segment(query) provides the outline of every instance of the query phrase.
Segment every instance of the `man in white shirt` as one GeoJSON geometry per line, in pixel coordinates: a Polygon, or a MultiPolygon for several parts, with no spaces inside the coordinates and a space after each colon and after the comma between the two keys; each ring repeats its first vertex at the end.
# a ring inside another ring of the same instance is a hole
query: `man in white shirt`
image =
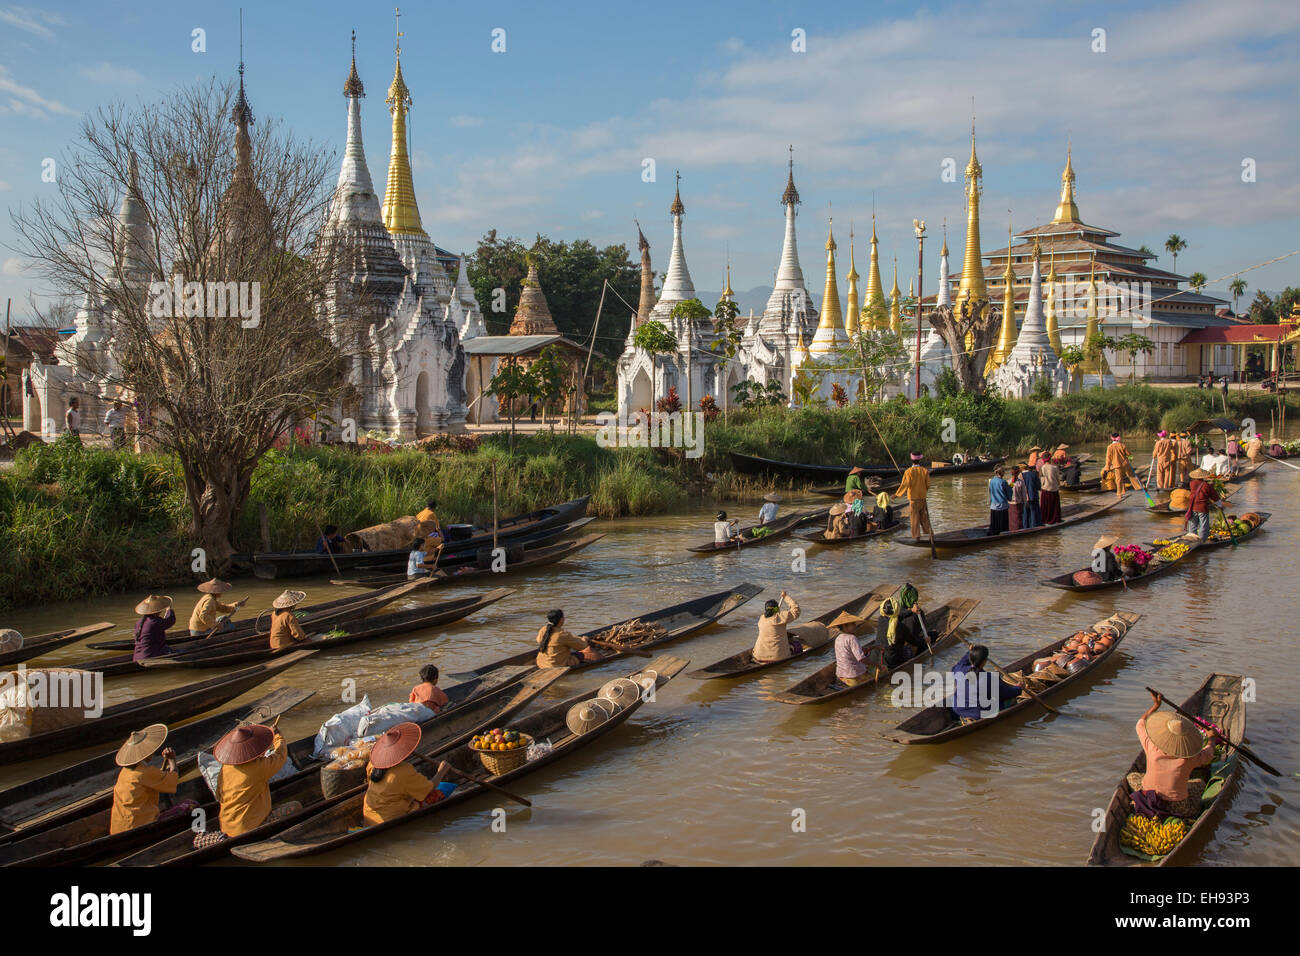
{"type": "Polygon", "coordinates": [[[1220,477],[1225,478],[1231,477],[1233,473],[1233,465],[1232,461],[1225,451],[1221,449],[1217,453],[1214,458],[1215,464],[1215,474],[1220,477]]]}
{"type": "Polygon", "coordinates": [[[68,409],[65,416],[65,423],[68,434],[79,436],[80,432],[80,422],[79,399],[75,397],[70,400],[68,409]]]}
{"type": "Polygon", "coordinates": [[[728,545],[736,535],[737,520],[733,519],[728,521],[725,511],[719,511],[716,516],[714,524],[715,545],[728,545]]]}
{"type": "Polygon", "coordinates": [[[104,425],[108,428],[113,449],[119,449],[126,446],[126,434],[125,430],[126,416],[121,402],[114,402],[105,414],[104,419],[104,425]]]}
{"type": "Polygon", "coordinates": [[[765,525],[775,520],[778,512],[778,503],[783,500],[781,495],[774,493],[770,493],[764,496],[765,504],[761,507],[758,517],[758,523],[760,526],[765,525]]]}

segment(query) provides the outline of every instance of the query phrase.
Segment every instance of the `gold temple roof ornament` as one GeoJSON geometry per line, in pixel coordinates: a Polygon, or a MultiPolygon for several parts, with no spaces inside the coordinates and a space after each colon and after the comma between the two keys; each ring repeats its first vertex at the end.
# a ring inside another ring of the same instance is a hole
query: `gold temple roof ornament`
{"type": "Polygon", "coordinates": [[[828,237],[825,247],[827,254],[827,264],[823,298],[817,337],[821,339],[820,333],[824,330],[832,334],[843,331],[843,315],[838,296],[835,255],[837,245],[833,237],[833,220],[828,230],[828,237]]]}
{"type": "Polygon", "coordinates": [[[848,283],[846,301],[845,328],[849,336],[854,336],[859,332],[860,304],[858,282],[860,275],[856,272],[854,245],[854,233],[851,223],[850,236],[850,268],[846,278],[848,283]]]}
{"type": "Polygon", "coordinates": [[[959,290],[954,305],[958,312],[967,301],[978,302],[988,300],[988,291],[984,275],[980,242],[980,197],[982,190],[982,168],[977,158],[974,121],[971,123],[971,153],[966,169],[967,222],[966,244],[959,290]]]}
{"type": "Polygon", "coordinates": [[[879,328],[883,327],[878,321],[873,308],[884,302],[884,294],[879,265],[878,244],[875,222],[875,214],[873,213],[872,225],[871,248],[868,276],[862,307],[864,311],[871,310],[868,320],[871,328],[879,328]]]}
{"type": "Polygon", "coordinates": [[[897,258],[895,255],[893,270],[893,283],[890,294],[890,317],[889,328],[896,333],[901,332],[901,313],[900,309],[901,291],[898,285],[897,258]]]}
{"type": "Polygon", "coordinates": [[[407,234],[428,237],[422,226],[415,194],[407,144],[407,130],[406,117],[413,102],[402,74],[400,62],[400,39],[404,35],[399,28],[397,32],[396,61],[394,77],[385,101],[392,114],[392,141],[387,181],[383,205],[383,219],[385,227],[393,234],[407,234]]]}
{"type": "Polygon", "coordinates": [[[1075,189],[1076,177],[1072,165],[1072,145],[1067,145],[1067,162],[1061,178],[1062,182],[1060,201],[1053,219],[1053,223],[1080,223],[1079,211],[1075,199],[1075,189]]]}

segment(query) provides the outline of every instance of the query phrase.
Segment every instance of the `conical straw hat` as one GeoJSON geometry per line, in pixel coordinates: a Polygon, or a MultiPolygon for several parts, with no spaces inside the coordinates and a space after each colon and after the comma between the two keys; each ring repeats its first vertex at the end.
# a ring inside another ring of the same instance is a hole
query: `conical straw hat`
{"type": "Polygon", "coordinates": [[[163,595],[151,595],[135,607],[135,612],[141,616],[159,613],[172,607],[173,602],[171,597],[163,595]]]}
{"type": "Polygon", "coordinates": [[[24,643],[24,639],[21,633],[17,630],[5,628],[0,630],[0,651],[5,652],[10,652],[18,650],[22,648],[24,643]]]}
{"type": "Polygon", "coordinates": [[[1147,732],[1152,742],[1162,753],[1175,758],[1189,758],[1194,756],[1204,748],[1205,742],[1200,733],[1194,726],[1178,715],[1167,711],[1159,711],[1146,719],[1147,732]]]}
{"type": "Polygon", "coordinates": [[[640,696],[642,688],[638,684],[627,678],[616,678],[603,685],[597,696],[609,700],[615,704],[620,710],[635,702],[640,696]]]}
{"type": "Polygon", "coordinates": [[[121,767],[129,767],[149,758],[161,747],[168,734],[167,725],[160,723],[155,723],[132,733],[118,751],[115,760],[116,764],[121,767]]]}
{"type": "Polygon", "coordinates": [[[566,724],[571,732],[576,735],[581,735],[586,733],[603,723],[609,718],[606,712],[593,701],[584,701],[570,708],[566,716],[566,724]]]}
{"type": "Polygon", "coordinates": [[[207,594],[222,594],[228,592],[233,589],[233,585],[230,584],[217,578],[198,584],[196,589],[207,594]]]}

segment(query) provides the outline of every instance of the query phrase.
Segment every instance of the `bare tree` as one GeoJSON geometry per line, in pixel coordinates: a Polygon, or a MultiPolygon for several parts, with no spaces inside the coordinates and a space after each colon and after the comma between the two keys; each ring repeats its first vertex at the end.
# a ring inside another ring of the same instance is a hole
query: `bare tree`
{"type": "Polygon", "coordinates": [[[355,308],[327,323],[319,318],[327,298],[356,252],[321,236],[331,197],[332,152],[310,142],[300,142],[274,121],[258,123],[256,134],[241,82],[238,87],[210,83],[181,89],[159,102],[130,109],[120,104],[104,107],[84,119],[78,139],[60,163],[56,197],[10,213],[19,239],[16,247],[53,288],[97,304],[108,346],[80,359],[104,395],[135,400],[140,434],[179,459],[192,515],[192,534],[218,569],[233,551],[230,539],[259,460],[309,409],[334,404],[346,387],[346,368],[367,341],[368,309],[355,308]]]}
{"type": "Polygon", "coordinates": [[[965,300],[958,307],[940,306],[927,313],[926,318],[945,340],[952,356],[952,365],[962,389],[968,391],[982,391],[984,387],[984,371],[989,354],[1001,322],[1001,309],[987,301],[965,300]],[[972,339],[968,350],[966,338],[969,333],[972,339]]]}

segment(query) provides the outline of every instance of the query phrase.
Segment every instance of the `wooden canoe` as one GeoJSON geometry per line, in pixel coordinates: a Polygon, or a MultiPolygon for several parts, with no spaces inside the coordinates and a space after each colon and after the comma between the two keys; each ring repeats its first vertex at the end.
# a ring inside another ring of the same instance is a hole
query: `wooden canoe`
{"type": "MultiPolygon", "coordinates": [[[[955,717],[947,703],[922,709],[901,723],[890,733],[882,734],[885,738],[906,745],[940,744],[971,734],[1031,709],[1043,710],[1034,699],[1026,697],[998,710],[996,714],[965,724],[955,717]]],[[[1080,670],[1036,693],[1039,698],[1053,696],[1087,676],[1093,674],[1102,663],[1110,657],[1140,618],[1140,614],[1121,611],[1114,614],[1128,625],[1128,630],[1080,670]]],[[[1017,660],[1003,668],[1009,673],[1031,671],[1034,661],[1058,653],[1071,637],[1067,636],[1017,660]]]]}
{"type": "MultiPolygon", "coordinates": [[[[305,629],[327,626],[360,619],[401,598],[409,596],[427,586],[429,582],[423,579],[407,579],[403,576],[402,581],[373,594],[356,594],[303,607],[294,613],[305,629]]],[[[207,647],[256,634],[269,635],[270,608],[256,616],[233,622],[234,626],[231,630],[216,633],[210,637],[188,635],[187,623],[182,626],[179,612],[176,628],[186,631],[167,638],[169,647],[192,645],[207,647]]],[[[96,650],[134,651],[134,637],[122,639],[88,644],[88,648],[96,650]]],[[[94,662],[85,662],[80,669],[100,669],[86,665],[94,662]]]]}
{"type": "Polygon", "coordinates": [[[101,715],[71,726],[0,744],[0,764],[11,763],[124,738],[131,732],[154,722],[171,724],[219,706],[239,696],[314,654],[315,650],[297,650],[275,660],[104,708],[101,715]]]}
{"type": "MultiPolygon", "coordinates": [[[[1204,543],[1194,540],[1186,541],[1178,540],[1188,546],[1188,551],[1176,561],[1163,561],[1144,573],[1131,577],[1082,585],[1075,583],[1074,576],[1077,572],[1070,572],[1041,580],[1039,584],[1067,591],[1084,592],[1143,584],[1183,566],[1185,561],[1195,553],[1230,545],[1231,539],[1209,539],[1204,543]]],[[[1271,516],[1269,512],[1256,512],[1261,520],[1257,526],[1244,534],[1237,535],[1236,541],[1240,543],[1254,536],[1271,516]]],[[[1148,551],[1155,550],[1157,545],[1150,543],[1142,545],[1148,551]]],[[[1085,567],[1079,571],[1091,570],[1085,567]]]]}
{"type": "Polygon", "coordinates": [[[95,624],[37,635],[24,639],[23,647],[0,654],[0,668],[24,662],[38,656],[110,629],[114,626],[112,622],[100,622],[95,624]]]}
{"type": "MultiPolygon", "coordinates": [[[[729,453],[733,468],[737,473],[755,475],[770,475],[797,480],[827,481],[840,480],[841,486],[837,492],[825,492],[831,494],[843,495],[842,481],[847,477],[853,465],[824,465],[790,462],[737,453],[729,453]]],[[[945,462],[938,467],[931,468],[931,477],[989,470],[1004,459],[1000,457],[978,456],[960,464],[945,462]]],[[[885,478],[900,477],[904,469],[891,464],[862,466],[864,475],[885,478]]]]}
{"type": "MultiPolygon", "coordinates": [[[[735,587],[634,616],[618,623],[623,624],[635,621],[663,626],[665,633],[657,639],[636,646],[633,650],[642,651],[693,634],[708,627],[746,603],[763,591],[763,587],[743,582],[735,587]]],[[[501,667],[535,664],[538,651],[537,642],[531,641],[531,648],[463,673],[450,675],[458,679],[464,679],[481,676],[501,667]]],[[[612,659],[628,656],[626,651],[600,647],[593,647],[599,658],[593,661],[583,661],[577,668],[597,666],[612,659]]],[[[581,634],[585,638],[597,637],[614,625],[607,625],[581,634]]]]}
{"type": "MultiPolygon", "coordinates": [[[[879,678],[851,686],[841,683],[836,677],[836,662],[831,662],[781,693],[774,695],[773,700],[794,705],[818,704],[843,698],[877,686],[882,681],[887,684],[889,676],[928,657],[928,651],[918,655],[887,671],[882,671],[879,678]]],[[[980,601],[973,599],[957,599],[925,613],[925,620],[931,639],[931,647],[937,651],[955,641],[958,628],[980,601]]],[[[865,649],[876,641],[875,632],[859,635],[859,646],[865,649]]]]}
{"type": "MultiPolygon", "coordinates": [[[[258,552],[253,555],[253,571],[256,576],[267,579],[327,573],[346,569],[393,570],[405,568],[409,554],[408,548],[379,551],[360,551],[331,555],[305,551],[279,552],[258,552]]],[[[495,536],[491,526],[475,528],[469,537],[447,541],[441,560],[475,557],[479,548],[492,546],[493,541],[514,541],[530,533],[559,528],[582,518],[588,507],[589,495],[561,504],[500,519],[496,525],[495,536]]]]}
{"type": "MultiPolygon", "coordinates": [[[[108,808],[112,801],[112,790],[120,770],[115,761],[117,750],[108,752],[0,792],[0,844],[8,842],[17,835],[28,836],[75,817],[108,808]]],[[[185,774],[196,765],[198,750],[209,750],[230,729],[243,723],[266,723],[313,696],[314,691],[285,686],[256,700],[170,730],[166,744],[177,752],[178,772],[185,774]]]]}
{"type": "MultiPolygon", "coordinates": [[[[362,809],[365,788],[358,788],[352,794],[293,827],[282,831],[276,839],[236,846],[233,854],[244,861],[260,862],[311,855],[348,846],[353,843],[436,814],[453,813],[478,795],[492,792],[478,783],[462,783],[453,793],[438,802],[382,824],[363,826],[362,809]]],[[[644,704],[647,694],[643,694],[590,731],[576,736],[568,729],[565,718],[571,708],[598,695],[598,687],[514,721],[510,726],[540,741],[550,740],[552,750],[505,774],[486,776],[478,755],[464,745],[441,756],[461,773],[502,786],[510,786],[514,781],[554,763],[609,734],[625,722],[644,704]]],[[[688,665],[686,660],[663,654],[633,676],[655,674],[656,691],[688,665]]],[[[411,761],[421,773],[432,776],[437,761],[420,754],[411,761]]]]}
{"type": "MultiPolygon", "coordinates": [[[[441,567],[423,579],[434,586],[449,583],[460,583],[478,577],[519,573],[559,562],[577,553],[604,537],[604,534],[591,534],[574,540],[540,548],[525,548],[519,561],[507,559],[503,571],[494,572],[490,565],[470,565],[449,570],[441,567]]],[[[378,573],[347,579],[335,579],[330,582],[335,585],[370,588],[382,588],[408,579],[404,573],[378,573]]],[[[585,523],[595,519],[583,519],[585,523]]]]}
{"type": "MultiPolygon", "coordinates": [[[[1116,867],[1187,864],[1192,861],[1195,850],[1213,830],[1222,816],[1243,770],[1244,759],[1237,752],[1229,750],[1222,761],[1210,767],[1211,779],[1219,781],[1208,799],[1203,798],[1200,815],[1184,837],[1172,851],[1157,861],[1150,861],[1130,855],[1121,848],[1120,837],[1125,822],[1131,810],[1131,794],[1127,781],[1128,773],[1146,771],[1145,753],[1140,753],[1120,780],[1107,807],[1103,830],[1096,836],[1087,861],[1087,865],[1116,867]]],[[[1246,716],[1242,693],[1243,678],[1237,675],[1211,674],[1196,692],[1181,705],[1183,709],[1221,727],[1233,744],[1243,744],[1246,728],[1246,716]]]]}
{"type": "Polygon", "coordinates": [[[909,526],[905,520],[908,516],[911,503],[894,507],[894,524],[888,527],[846,537],[838,538],[827,538],[824,529],[799,534],[795,536],[809,543],[834,547],[860,541],[892,534],[909,526]]]}
{"type": "MultiPolygon", "coordinates": [[[[117,834],[109,834],[110,808],[71,819],[54,828],[0,845],[0,865],[45,866],[83,865],[115,857],[180,836],[185,858],[159,862],[198,862],[222,854],[205,850],[196,855],[192,846],[191,815],[156,820],[150,824],[117,834]]],[[[423,746],[434,751],[449,749],[515,714],[535,698],[561,674],[536,674],[522,684],[515,677],[503,683],[480,681],[446,688],[450,703],[440,714],[421,725],[423,746]]],[[[320,771],[328,760],[313,758],[315,734],[288,745],[289,774],[270,785],[274,802],[298,798],[307,809],[325,801],[320,786],[320,771]]],[[[218,820],[219,808],[202,776],[182,781],[172,801],[194,800],[210,822],[218,820]]]]}
{"type": "MultiPolygon", "coordinates": [[[[1060,491],[1066,492],[1092,493],[1101,491],[1102,475],[1094,478],[1081,480],[1078,484],[1073,485],[1061,484],[1060,491]]],[[[1150,466],[1149,464],[1134,469],[1134,475],[1141,482],[1145,483],[1148,477],[1150,466]]],[[[1113,494],[1113,489],[1106,490],[1113,494]]]]}
{"type": "Polygon", "coordinates": [[[829,508],[820,510],[796,512],[776,519],[766,525],[751,525],[738,529],[739,538],[725,544],[718,544],[712,541],[687,548],[692,552],[702,554],[737,553],[747,548],[767,543],[785,537],[801,525],[811,521],[824,520],[829,512],[829,508]],[[766,528],[766,533],[755,536],[755,530],[766,528]]]}
{"type": "MultiPolygon", "coordinates": [[[[999,463],[1005,461],[1003,457],[980,456],[960,464],[955,464],[949,461],[931,462],[926,467],[932,479],[991,470],[999,463]]],[[[809,489],[811,493],[830,497],[841,498],[845,493],[844,483],[834,485],[820,486],[809,489]]],[[[866,477],[877,477],[883,480],[900,479],[902,472],[889,465],[886,472],[868,471],[866,477]]],[[[842,476],[847,479],[849,469],[845,468],[842,476]]]]}
{"type": "MultiPolygon", "coordinates": [[[[832,645],[835,637],[827,631],[825,637],[819,640],[810,640],[806,637],[800,637],[804,644],[804,651],[783,660],[754,663],[751,647],[705,667],[688,672],[685,676],[700,680],[737,678],[775,667],[785,665],[825,650],[832,645]]],[[[898,586],[880,587],[851,599],[810,620],[828,628],[832,620],[845,610],[867,620],[876,613],[883,601],[898,590],[898,586]]],[[[798,629],[796,624],[791,630],[798,629]]]]}
{"type": "MultiPolygon", "coordinates": [[[[1186,507],[1176,509],[1172,507],[1167,492],[1159,492],[1162,498],[1153,505],[1147,506],[1146,510],[1148,514],[1159,517],[1182,516],[1186,513],[1186,507]]],[[[1229,498],[1241,489],[1239,484],[1226,484],[1224,491],[1224,497],[1229,498]]]]}
{"type": "Polygon", "coordinates": [[[335,635],[329,633],[310,635],[308,640],[277,650],[272,649],[266,639],[259,636],[219,647],[149,658],[141,662],[146,669],[222,667],[272,659],[301,649],[332,650],[349,645],[438,626],[461,620],[517,592],[514,588],[499,588],[487,592],[373,617],[346,629],[346,633],[335,635]]]}
{"type": "MultiPolygon", "coordinates": [[[[994,535],[987,535],[987,525],[937,534],[933,538],[933,545],[940,549],[950,549],[974,547],[1018,541],[1030,536],[1055,532],[1101,516],[1126,499],[1128,495],[1105,502],[1069,505],[1061,509],[1062,522],[994,535]]],[[[912,547],[931,548],[931,540],[927,538],[915,539],[901,535],[893,539],[896,544],[912,547]]]]}

